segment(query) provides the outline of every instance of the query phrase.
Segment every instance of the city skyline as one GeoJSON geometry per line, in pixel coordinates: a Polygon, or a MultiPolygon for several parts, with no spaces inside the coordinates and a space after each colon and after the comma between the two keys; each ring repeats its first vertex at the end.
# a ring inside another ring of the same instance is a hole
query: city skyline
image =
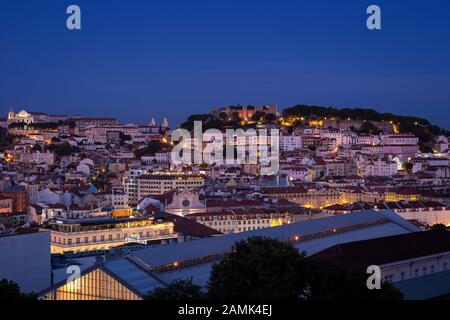
{"type": "Polygon", "coordinates": [[[410,1],[406,4],[377,1],[382,10],[382,30],[370,31],[365,28],[367,3],[351,0],[345,4],[326,1],[306,5],[288,1],[281,6],[272,1],[238,3],[234,1],[213,4],[203,1],[188,4],[176,1],[169,3],[140,3],[134,7],[113,0],[106,6],[98,1],[76,1],[82,11],[82,30],[69,31],[65,26],[67,4],[48,0],[30,4],[24,1],[8,2],[0,14],[1,39],[4,44],[0,66],[3,75],[0,79],[0,111],[5,115],[10,108],[83,115],[88,116],[110,115],[127,122],[139,122],[142,118],[169,119],[175,124],[181,123],[189,114],[204,113],[214,106],[276,104],[281,109],[300,104],[346,107],[361,107],[425,118],[438,125],[449,128],[449,120],[443,116],[450,105],[449,44],[442,40],[449,37],[450,23],[446,16],[450,5],[441,0],[424,7],[420,1],[410,1]]]}
{"type": "Polygon", "coordinates": [[[305,302],[348,301],[446,300],[450,298],[450,122],[450,41],[449,0],[418,1],[302,0],[151,1],[49,0],[2,1],[0,26],[0,301],[130,301],[157,302],[156,309],[171,317],[258,316],[271,318],[283,309],[291,314],[303,309],[305,302]]]}
{"type": "MultiPolygon", "coordinates": [[[[187,114],[186,118],[182,119],[179,123],[175,123],[171,122],[171,120],[164,116],[160,118],[151,116],[147,117],[142,117],[138,121],[132,122],[127,122],[120,118],[113,115],[107,114],[92,117],[92,114],[65,114],[61,113],[60,116],[64,116],[68,119],[85,118],[112,118],[117,120],[119,124],[130,125],[147,125],[153,122],[157,125],[166,122],[170,122],[172,128],[177,128],[181,125],[187,121],[187,119],[193,114],[187,114]]],[[[16,108],[10,108],[8,113],[13,112],[17,113],[22,112],[41,113],[51,115],[43,110],[32,110],[24,108],[14,109],[16,108]]],[[[213,107],[198,114],[206,115],[210,114],[212,110],[220,108],[213,107]]],[[[393,114],[396,116],[406,116],[417,117],[409,114],[393,114]]],[[[334,108],[333,106],[314,106],[312,107],[325,108],[334,108]]],[[[278,109],[281,116],[283,111],[290,108],[281,108],[283,109],[278,109]]],[[[447,131],[449,127],[441,126],[439,127],[447,131]]],[[[370,109],[381,114],[384,114],[375,109],[370,109]]],[[[356,110],[359,108],[347,108],[352,110],[356,110]]],[[[299,104],[295,106],[305,106],[307,105],[299,104]]],[[[237,107],[242,107],[242,105],[236,104],[237,107]]],[[[341,110],[345,108],[336,108],[337,110],[341,110]]],[[[234,106],[224,106],[222,108],[230,107],[234,106]]],[[[430,120],[426,118],[421,118],[428,121],[430,120]]],[[[436,123],[431,122],[432,126],[436,123]]],[[[254,105],[247,105],[251,107],[254,105]]],[[[0,117],[1,118],[7,118],[5,117],[0,117]]]]}

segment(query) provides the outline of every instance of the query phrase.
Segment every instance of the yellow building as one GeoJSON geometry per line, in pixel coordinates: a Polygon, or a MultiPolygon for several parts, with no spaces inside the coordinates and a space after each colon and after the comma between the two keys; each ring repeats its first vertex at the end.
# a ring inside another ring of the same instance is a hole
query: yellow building
{"type": "Polygon", "coordinates": [[[412,188],[398,188],[400,189],[390,190],[386,192],[386,201],[390,202],[407,201],[414,201],[419,200],[420,196],[420,194],[416,189],[412,188]]]}
{"type": "Polygon", "coordinates": [[[80,278],[68,283],[64,282],[56,285],[45,292],[44,292],[39,295],[39,299],[44,300],[129,300],[139,300],[143,299],[139,295],[135,293],[133,289],[121,281],[106,269],[99,266],[95,266],[90,269],[85,271],[80,278]]]}
{"type": "Polygon", "coordinates": [[[150,174],[145,174],[139,177],[137,181],[137,199],[142,199],[150,195],[164,194],[164,193],[173,189],[186,190],[190,190],[204,186],[205,181],[204,176],[196,174],[174,173],[152,173],[150,174]]]}
{"type": "Polygon", "coordinates": [[[263,195],[272,198],[276,198],[285,199],[293,203],[295,203],[303,207],[313,209],[319,209],[331,205],[340,203],[341,195],[339,191],[332,189],[328,188],[316,189],[306,189],[302,187],[274,187],[272,188],[265,188],[262,192],[263,195]]]}
{"type": "Polygon", "coordinates": [[[106,250],[129,243],[145,243],[157,241],[170,241],[178,237],[173,230],[173,222],[156,222],[153,217],[147,216],[145,217],[130,217],[120,218],[106,217],[79,219],[59,219],[49,222],[48,227],[51,233],[51,254],[62,254],[66,252],[72,252],[76,253],[89,251],[106,250]]]}

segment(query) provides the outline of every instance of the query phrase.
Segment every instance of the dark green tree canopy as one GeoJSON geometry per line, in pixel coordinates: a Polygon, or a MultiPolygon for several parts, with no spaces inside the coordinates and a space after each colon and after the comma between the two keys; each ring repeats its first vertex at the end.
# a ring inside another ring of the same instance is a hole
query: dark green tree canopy
{"type": "Polygon", "coordinates": [[[366,283],[369,276],[366,272],[366,268],[356,264],[341,264],[333,263],[329,261],[310,258],[308,261],[308,290],[307,299],[312,300],[400,300],[403,298],[402,293],[388,282],[382,282],[381,289],[377,290],[369,290],[366,283]]]}
{"type": "Polygon", "coordinates": [[[147,146],[143,148],[135,150],[134,153],[135,157],[138,158],[142,157],[143,156],[152,156],[156,154],[154,153],[160,152],[163,148],[164,146],[162,142],[154,140],[148,142],[147,146]]]}
{"type": "Polygon", "coordinates": [[[58,156],[67,156],[80,151],[81,150],[77,147],[65,142],[66,143],[58,144],[49,144],[51,145],[47,146],[47,150],[54,153],[58,156]]]}
{"type": "Polygon", "coordinates": [[[299,253],[297,249],[291,245],[272,239],[256,237],[235,243],[233,254],[213,266],[208,286],[210,298],[217,299],[283,300],[379,300],[395,300],[402,299],[402,293],[385,281],[380,290],[369,290],[366,283],[369,276],[366,272],[366,268],[356,265],[341,265],[327,261],[306,257],[304,253],[299,253]]]}
{"type": "Polygon", "coordinates": [[[362,124],[362,125],[357,131],[358,133],[367,134],[377,135],[381,133],[381,130],[377,127],[371,122],[369,121],[367,121],[362,124]]]}
{"type": "Polygon", "coordinates": [[[273,239],[260,237],[254,237],[236,243],[231,252],[226,258],[213,265],[207,287],[208,291],[203,294],[200,287],[193,284],[191,280],[183,280],[175,281],[165,288],[157,289],[148,295],[147,299],[178,300],[192,300],[201,298],[216,300],[231,300],[235,301],[250,300],[268,301],[273,300],[281,301],[306,300],[402,300],[402,293],[388,282],[382,282],[381,290],[368,290],[367,281],[370,275],[366,273],[366,268],[358,265],[345,265],[326,260],[321,260],[311,257],[307,257],[290,244],[273,239]]]}
{"type": "Polygon", "coordinates": [[[187,280],[177,280],[171,283],[166,287],[156,289],[147,295],[144,299],[147,300],[158,300],[169,301],[192,300],[198,300],[203,299],[204,295],[201,290],[201,287],[192,283],[192,279],[187,280]]]}
{"type": "Polygon", "coordinates": [[[297,251],[294,247],[280,242],[276,240],[256,237],[243,241],[237,242],[233,249],[233,253],[226,258],[213,266],[208,286],[210,297],[214,299],[252,299],[260,300],[267,299],[296,299],[303,295],[306,283],[305,272],[305,256],[297,251]]]}
{"type": "Polygon", "coordinates": [[[36,300],[37,296],[33,293],[29,294],[21,293],[19,285],[14,282],[4,279],[0,281],[0,301],[8,301],[29,300],[36,300]]]}

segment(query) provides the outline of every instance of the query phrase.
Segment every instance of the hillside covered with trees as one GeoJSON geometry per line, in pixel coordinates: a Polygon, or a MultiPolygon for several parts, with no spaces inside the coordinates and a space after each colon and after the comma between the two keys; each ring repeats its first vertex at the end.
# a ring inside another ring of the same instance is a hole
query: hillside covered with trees
{"type": "MultiPolygon", "coordinates": [[[[426,119],[418,117],[412,116],[396,115],[392,113],[381,113],[373,109],[361,108],[344,108],[340,109],[333,107],[314,106],[302,105],[298,105],[283,110],[282,117],[289,119],[302,119],[306,121],[330,119],[339,120],[346,120],[365,121],[369,122],[361,128],[363,132],[377,134],[378,132],[371,122],[388,122],[395,125],[397,133],[409,133],[413,134],[419,138],[422,151],[429,151],[429,145],[433,140],[433,136],[444,135],[450,135],[449,131],[431,123],[426,119]]],[[[294,125],[298,124],[294,122],[294,125]]]]}

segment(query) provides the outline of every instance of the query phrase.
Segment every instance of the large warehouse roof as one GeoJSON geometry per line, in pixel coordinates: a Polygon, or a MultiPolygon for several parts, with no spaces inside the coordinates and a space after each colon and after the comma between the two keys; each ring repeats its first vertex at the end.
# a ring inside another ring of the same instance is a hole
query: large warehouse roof
{"type": "Polygon", "coordinates": [[[195,283],[205,285],[209,277],[210,270],[214,261],[214,257],[229,251],[235,242],[253,236],[261,236],[274,238],[284,241],[299,238],[292,243],[301,251],[306,251],[310,255],[339,243],[342,243],[421,231],[417,227],[390,211],[369,211],[361,212],[302,222],[276,227],[222,236],[163,246],[153,247],[133,252],[130,256],[117,260],[106,262],[104,266],[118,277],[126,281],[143,295],[156,287],[177,279],[185,279],[192,278],[195,283]],[[205,257],[205,264],[201,262],[183,267],[182,261],[205,257]],[[165,265],[172,265],[173,267],[161,272],[154,273],[155,277],[151,275],[150,269],[165,265]],[[147,271],[144,276],[142,271],[147,271]]]}
{"type": "Polygon", "coordinates": [[[144,295],[158,286],[162,286],[175,280],[192,278],[194,283],[206,285],[213,262],[227,255],[236,241],[255,236],[268,237],[290,242],[297,248],[311,255],[337,244],[421,231],[417,227],[405,220],[391,211],[377,211],[369,210],[360,212],[307,221],[275,227],[191,241],[182,243],[151,247],[131,252],[127,256],[106,261],[103,265],[99,266],[107,271],[140,295],[144,295]]]}

